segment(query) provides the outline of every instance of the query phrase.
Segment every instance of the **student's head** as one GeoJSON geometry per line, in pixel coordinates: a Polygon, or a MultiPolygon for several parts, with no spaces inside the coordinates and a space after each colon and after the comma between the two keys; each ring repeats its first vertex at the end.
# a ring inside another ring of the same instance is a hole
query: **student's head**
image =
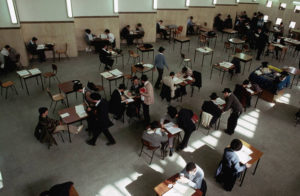
{"type": "Polygon", "coordinates": [[[163,22],[163,20],[159,20],[159,23],[162,24],[163,22]]]}
{"type": "Polygon", "coordinates": [[[183,67],[181,71],[183,74],[187,73],[188,70],[187,67],[183,67]]]}
{"type": "Polygon", "coordinates": [[[221,13],[220,13],[216,16],[221,17],[221,13]]]}
{"type": "Polygon", "coordinates": [[[172,119],[176,117],[177,113],[177,109],[176,108],[172,106],[168,106],[167,111],[168,114],[172,119]]]}
{"type": "Polygon", "coordinates": [[[120,84],[118,88],[120,92],[124,92],[125,88],[126,90],[125,84],[120,84]]]}
{"type": "Polygon", "coordinates": [[[194,174],[196,171],[196,167],[195,163],[191,162],[189,162],[188,164],[187,162],[186,168],[185,168],[188,173],[190,174],[194,174]]]}
{"type": "Polygon", "coordinates": [[[38,40],[36,37],[33,37],[32,40],[34,43],[38,40]]]}
{"type": "Polygon", "coordinates": [[[132,79],[132,81],[134,85],[138,85],[139,83],[139,78],[136,76],[135,75],[132,79]]]}
{"type": "Polygon", "coordinates": [[[162,53],[165,51],[165,48],[161,47],[160,46],[158,50],[161,54],[162,53]]]}
{"type": "Polygon", "coordinates": [[[262,61],[262,66],[263,68],[267,68],[268,66],[268,62],[264,61],[263,63],[262,61]]]}
{"type": "Polygon", "coordinates": [[[281,21],[280,26],[283,26],[283,22],[282,23],[281,21]]]}
{"type": "Polygon", "coordinates": [[[257,29],[258,33],[261,33],[263,31],[261,30],[263,29],[259,28],[257,29]]]}
{"type": "Polygon", "coordinates": [[[110,30],[109,29],[105,29],[104,33],[107,34],[111,33],[110,32],[110,30]]]}
{"type": "Polygon", "coordinates": [[[9,45],[5,45],[5,47],[3,47],[7,50],[10,50],[11,49],[9,45]]]}
{"type": "Polygon", "coordinates": [[[98,88],[96,86],[93,82],[88,82],[87,84],[87,88],[92,91],[98,91],[98,88]]]}
{"type": "Polygon", "coordinates": [[[257,13],[255,12],[252,14],[255,16],[257,16],[257,13]]]}
{"type": "Polygon", "coordinates": [[[144,83],[147,81],[148,81],[148,79],[147,75],[142,75],[141,78],[141,82],[144,83]]]}
{"type": "Polygon", "coordinates": [[[101,99],[101,95],[97,93],[92,93],[90,96],[90,98],[94,101],[92,102],[97,102],[101,99]]]}
{"type": "Polygon", "coordinates": [[[142,27],[142,25],[143,24],[139,23],[138,22],[137,27],[142,27]]]}
{"type": "Polygon", "coordinates": [[[228,88],[223,88],[225,89],[221,92],[223,93],[225,98],[229,96],[231,92],[232,91],[228,88]]]}
{"type": "Polygon", "coordinates": [[[211,101],[212,100],[216,100],[218,97],[216,93],[214,91],[210,96],[211,101]]]}
{"type": "Polygon", "coordinates": [[[227,18],[231,18],[231,15],[228,15],[227,18]]]}
{"type": "Polygon", "coordinates": [[[150,127],[151,129],[155,129],[160,127],[160,123],[158,121],[154,121],[150,123],[150,127]]]}
{"type": "Polygon", "coordinates": [[[190,16],[190,19],[193,20],[193,16],[190,16]]]}
{"type": "Polygon", "coordinates": [[[129,29],[130,29],[130,25],[127,25],[126,28],[129,29]]]}
{"type": "Polygon", "coordinates": [[[174,72],[170,72],[169,76],[170,75],[172,78],[176,75],[175,74],[174,72]]]}
{"type": "Polygon", "coordinates": [[[40,118],[41,117],[46,117],[48,114],[48,108],[46,107],[40,107],[38,111],[39,111],[40,118]]]}
{"type": "Polygon", "coordinates": [[[85,29],[85,32],[88,34],[92,33],[91,32],[91,30],[89,29],[85,29]]]}
{"type": "Polygon", "coordinates": [[[249,80],[244,80],[242,84],[245,88],[246,87],[250,84],[249,80]]]}
{"type": "Polygon", "coordinates": [[[242,147],[243,146],[242,142],[238,139],[234,139],[231,141],[230,148],[235,151],[239,151],[242,147]]]}

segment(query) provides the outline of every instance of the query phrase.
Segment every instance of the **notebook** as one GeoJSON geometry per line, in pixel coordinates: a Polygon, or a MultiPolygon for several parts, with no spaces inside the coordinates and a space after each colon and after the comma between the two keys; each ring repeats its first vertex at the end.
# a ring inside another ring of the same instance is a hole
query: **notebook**
{"type": "Polygon", "coordinates": [[[165,196],[190,196],[194,194],[195,192],[196,191],[192,188],[184,184],[178,183],[179,182],[175,183],[171,189],[164,194],[162,195],[165,196]]]}
{"type": "Polygon", "coordinates": [[[177,127],[173,127],[176,125],[172,122],[170,122],[164,125],[165,129],[167,129],[169,133],[172,133],[170,134],[174,135],[182,131],[182,129],[177,127]]]}
{"type": "Polygon", "coordinates": [[[114,76],[110,73],[108,72],[107,72],[102,72],[104,73],[99,73],[105,78],[109,78],[114,76]]]}

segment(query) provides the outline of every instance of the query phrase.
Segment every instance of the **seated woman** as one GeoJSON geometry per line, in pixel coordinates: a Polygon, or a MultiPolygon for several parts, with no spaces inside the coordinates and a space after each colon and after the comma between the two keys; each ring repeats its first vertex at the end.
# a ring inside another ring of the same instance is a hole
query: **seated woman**
{"type": "Polygon", "coordinates": [[[146,140],[146,141],[150,142],[151,146],[158,147],[160,146],[163,151],[165,147],[169,142],[170,152],[169,156],[172,156],[173,151],[173,137],[168,138],[168,133],[164,130],[166,129],[161,128],[160,124],[158,121],[154,121],[150,124],[150,128],[149,128],[143,132],[142,139],[146,140]]]}

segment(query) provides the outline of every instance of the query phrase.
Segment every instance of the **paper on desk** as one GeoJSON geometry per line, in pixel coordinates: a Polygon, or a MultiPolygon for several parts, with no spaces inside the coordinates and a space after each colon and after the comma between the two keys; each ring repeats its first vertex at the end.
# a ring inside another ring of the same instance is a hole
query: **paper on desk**
{"type": "Polygon", "coordinates": [[[102,72],[104,73],[99,73],[105,78],[109,78],[114,76],[110,73],[108,72],[107,72],[102,72]]]}
{"type": "Polygon", "coordinates": [[[194,79],[190,76],[189,76],[185,79],[188,80],[192,80],[194,79]]]}
{"type": "Polygon", "coordinates": [[[182,131],[183,130],[177,127],[173,127],[176,125],[172,122],[170,122],[164,125],[165,129],[167,129],[169,133],[172,133],[170,134],[174,135],[182,131]]]}
{"type": "Polygon", "coordinates": [[[125,103],[125,102],[129,103],[134,102],[134,99],[130,98],[128,99],[124,99],[126,100],[121,101],[121,103],[125,103]]]}
{"type": "Polygon", "coordinates": [[[123,73],[117,69],[115,69],[108,72],[110,72],[110,73],[116,76],[121,76],[123,73]]]}
{"type": "Polygon", "coordinates": [[[173,80],[175,84],[179,84],[183,82],[183,80],[175,76],[173,79],[173,80]]]}
{"type": "Polygon", "coordinates": [[[250,94],[254,94],[254,91],[249,88],[246,88],[246,89],[250,94]]]}
{"type": "Polygon", "coordinates": [[[17,71],[17,74],[22,77],[23,76],[29,75],[30,73],[26,70],[20,70],[22,71],[17,71]]]}
{"type": "Polygon", "coordinates": [[[165,196],[190,196],[195,193],[195,190],[192,188],[184,184],[179,183],[175,183],[173,186],[173,188],[169,190],[169,191],[162,195],[165,196]]]}
{"type": "Polygon", "coordinates": [[[143,67],[152,68],[153,68],[153,65],[151,64],[143,64],[143,67]]]}
{"type": "Polygon", "coordinates": [[[41,50],[45,49],[45,45],[43,44],[41,44],[37,46],[37,50],[41,50]]]}
{"type": "Polygon", "coordinates": [[[201,48],[197,48],[196,50],[203,53],[208,53],[212,51],[212,49],[207,47],[203,47],[205,48],[202,47],[201,48]]]}
{"type": "Polygon", "coordinates": [[[110,51],[112,55],[116,55],[119,54],[114,51],[110,51]]]}
{"type": "Polygon", "coordinates": [[[218,97],[215,101],[215,104],[218,105],[224,105],[226,102],[222,99],[218,97]]]}
{"type": "Polygon", "coordinates": [[[253,153],[253,151],[244,145],[243,145],[241,150],[237,151],[234,152],[238,155],[238,156],[241,163],[245,164],[251,160],[252,159],[249,155],[253,153]]]}
{"type": "Polygon", "coordinates": [[[263,74],[262,73],[260,70],[256,70],[255,73],[255,74],[259,76],[263,74]]]}
{"type": "Polygon", "coordinates": [[[87,115],[87,113],[86,113],[84,108],[82,104],[75,106],[75,110],[77,114],[80,118],[86,117],[87,115]]]}
{"type": "Polygon", "coordinates": [[[64,118],[70,116],[70,114],[68,113],[64,113],[59,116],[62,118],[64,118]]]}
{"type": "Polygon", "coordinates": [[[233,64],[229,62],[222,62],[221,61],[220,66],[227,68],[230,68],[233,64]]]}
{"type": "Polygon", "coordinates": [[[37,68],[32,69],[28,70],[32,75],[36,75],[41,73],[41,71],[37,68]]]}

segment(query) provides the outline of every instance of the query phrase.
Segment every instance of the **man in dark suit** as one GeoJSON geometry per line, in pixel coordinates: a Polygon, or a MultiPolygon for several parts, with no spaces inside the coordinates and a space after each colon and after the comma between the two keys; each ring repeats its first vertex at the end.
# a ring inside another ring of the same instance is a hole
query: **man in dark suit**
{"type": "Polygon", "coordinates": [[[227,129],[225,131],[226,134],[232,135],[237,125],[237,122],[239,117],[243,111],[243,108],[240,102],[237,98],[232,92],[229,88],[225,88],[222,93],[224,94],[226,105],[223,110],[224,111],[228,111],[226,110],[232,109],[230,116],[228,119],[227,125],[227,129]]]}
{"type": "Polygon", "coordinates": [[[247,91],[247,87],[248,87],[250,83],[249,80],[245,80],[242,85],[236,84],[234,92],[233,92],[234,94],[238,99],[242,105],[242,106],[246,108],[246,107],[250,107],[251,105],[251,93],[247,91]]]}
{"type": "Polygon", "coordinates": [[[181,143],[177,146],[177,150],[182,150],[187,147],[188,142],[190,137],[192,133],[192,132],[196,130],[195,122],[192,120],[193,114],[194,114],[192,110],[186,109],[184,109],[184,108],[180,110],[177,115],[177,123],[179,128],[183,129],[184,133],[184,137],[181,143]]]}
{"type": "Polygon", "coordinates": [[[101,50],[99,52],[99,57],[101,62],[105,64],[105,68],[106,70],[110,70],[111,69],[114,62],[115,61],[111,58],[112,54],[107,50],[108,47],[106,43],[101,50]]]}
{"type": "Polygon", "coordinates": [[[214,102],[218,97],[216,93],[215,92],[211,94],[210,97],[211,100],[209,101],[204,101],[203,105],[202,106],[202,111],[203,111],[212,115],[213,117],[210,122],[210,127],[211,127],[216,123],[217,119],[221,116],[222,112],[222,111],[214,102]]]}
{"type": "Polygon", "coordinates": [[[124,84],[120,84],[118,89],[115,89],[112,94],[111,97],[109,104],[109,109],[110,113],[114,114],[114,119],[118,120],[119,119],[121,118],[124,113],[125,109],[125,103],[122,103],[122,97],[124,94],[125,86],[124,84]]]}
{"type": "Polygon", "coordinates": [[[38,39],[35,37],[33,37],[31,41],[28,43],[27,48],[28,52],[32,55],[38,55],[40,63],[41,62],[45,62],[46,58],[45,53],[43,49],[37,49],[38,47],[37,43],[36,43],[38,39]]]}
{"type": "Polygon", "coordinates": [[[110,120],[108,114],[109,109],[107,101],[105,99],[101,99],[101,95],[97,93],[92,93],[91,96],[90,96],[95,104],[95,107],[91,108],[88,108],[90,121],[91,125],[92,133],[92,137],[91,139],[87,141],[87,144],[95,146],[96,141],[99,135],[103,132],[107,139],[108,139],[108,143],[105,144],[108,145],[112,145],[116,143],[113,137],[110,133],[108,129],[109,127],[113,125],[113,124],[110,120]]]}
{"type": "Polygon", "coordinates": [[[259,27],[256,35],[257,36],[256,43],[257,53],[256,60],[260,60],[260,57],[262,53],[263,52],[266,45],[268,41],[268,36],[263,32],[262,31],[261,27],[260,29],[259,27]]]}

